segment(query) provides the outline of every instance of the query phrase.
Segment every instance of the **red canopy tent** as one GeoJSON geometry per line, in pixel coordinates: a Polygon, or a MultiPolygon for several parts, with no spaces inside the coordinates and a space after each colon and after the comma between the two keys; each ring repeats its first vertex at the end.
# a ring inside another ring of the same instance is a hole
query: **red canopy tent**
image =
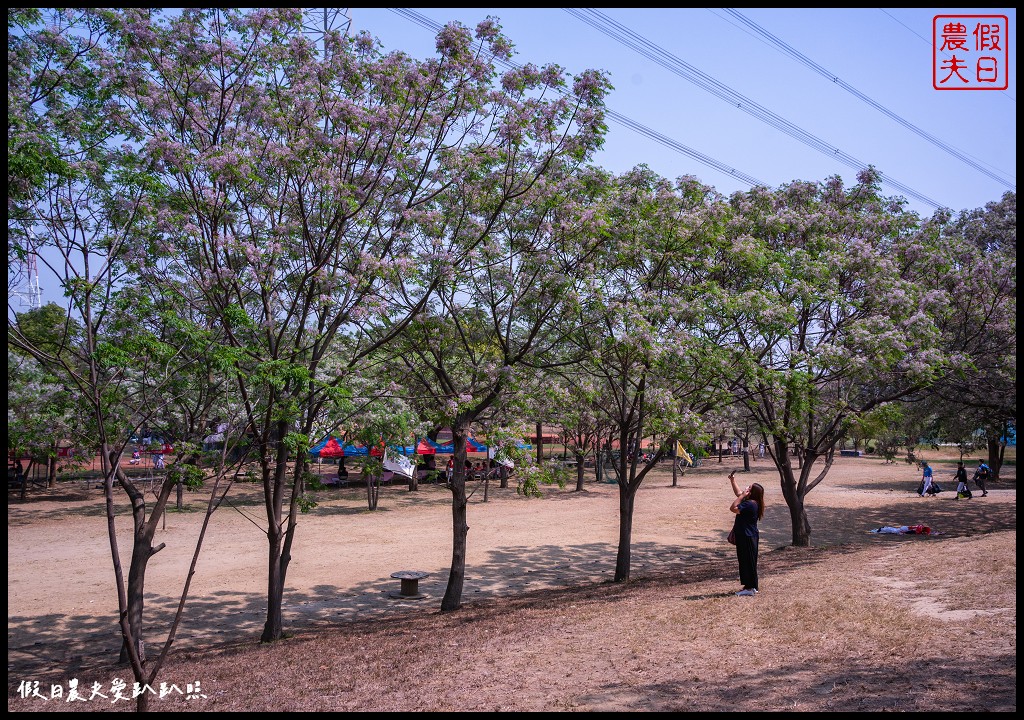
{"type": "Polygon", "coordinates": [[[318,454],[320,458],[330,458],[343,457],[345,453],[343,449],[336,438],[331,437],[318,454]]]}
{"type": "Polygon", "coordinates": [[[436,454],[435,448],[425,439],[421,439],[416,448],[414,453],[421,455],[431,455],[436,454]]]}

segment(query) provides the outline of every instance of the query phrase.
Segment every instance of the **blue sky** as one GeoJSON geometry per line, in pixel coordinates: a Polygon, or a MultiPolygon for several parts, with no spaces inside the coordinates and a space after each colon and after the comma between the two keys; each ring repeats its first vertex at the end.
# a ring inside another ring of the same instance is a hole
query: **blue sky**
{"type": "MultiPolygon", "coordinates": [[[[609,71],[614,88],[606,104],[614,112],[714,161],[710,165],[613,120],[597,164],[620,173],[642,162],[669,179],[690,173],[725,194],[751,187],[741,176],[775,187],[793,180],[819,181],[838,173],[850,185],[858,170],[774,127],[688,80],[695,70],[720,87],[720,94],[737,94],[761,107],[777,123],[780,119],[856,163],[876,165],[889,178],[922,197],[914,197],[891,185],[882,186],[885,194],[907,196],[910,208],[927,217],[940,205],[957,211],[984,206],[1015,186],[1016,124],[1016,21],[1014,8],[793,9],[745,8],[737,12],[858,92],[940,143],[936,145],[780,50],[724,9],[598,9],[615,23],[620,38],[627,29],[650,52],[663,53],[668,69],[560,8],[412,8],[414,12],[440,25],[455,20],[471,27],[488,16],[496,17],[516,49],[515,63],[557,63],[573,74],[589,68],[609,71]],[[1009,28],[1007,90],[950,91],[933,89],[932,23],[935,15],[1006,15],[1009,28]],[[996,178],[947,153],[939,145],[953,148],[996,178]],[[720,164],[738,171],[735,175],[719,169],[720,164]]],[[[384,46],[421,58],[434,55],[433,32],[388,8],[350,8],[353,30],[373,33],[384,46]]]]}

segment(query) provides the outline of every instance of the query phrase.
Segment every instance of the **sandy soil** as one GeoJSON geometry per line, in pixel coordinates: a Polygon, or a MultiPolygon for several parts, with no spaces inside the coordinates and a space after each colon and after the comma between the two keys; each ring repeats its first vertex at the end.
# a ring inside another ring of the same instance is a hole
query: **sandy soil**
{"type": "MultiPolygon", "coordinates": [[[[647,479],[638,494],[633,528],[631,583],[612,585],[618,533],[618,486],[588,481],[584,492],[549,487],[541,500],[517,496],[514,488],[479,490],[472,496],[464,607],[456,613],[439,613],[451,555],[450,493],[441,486],[385,487],[377,511],[368,512],[362,487],[318,492],[319,507],[301,518],[287,580],[285,626],[291,640],[259,647],[266,606],[265,518],[256,486],[235,486],[230,506],[217,511],[207,536],[165,679],[201,678],[206,698],[162,706],[168,710],[497,710],[958,709],[1015,710],[1015,470],[983,498],[955,500],[950,465],[939,464],[936,476],[949,490],[932,499],[914,495],[919,473],[911,466],[864,458],[841,458],[808,499],[813,548],[791,549],[791,523],[772,465],[760,460],[740,480],[765,484],[768,510],[761,524],[761,596],[736,599],[739,586],[733,548],[724,539],[732,522],[727,474],[740,460],[710,461],[673,483],[668,465],[647,479]],[[272,672],[284,690],[244,699],[226,660],[245,653],[253,678],[272,672]],[[395,598],[398,570],[423,570],[422,599],[395,598]],[[873,527],[923,523],[941,534],[932,537],[871,535],[873,527]],[[918,688],[891,685],[913,667],[918,688]],[[316,667],[335,679],[321,688],[316,667]],[[337,676],[336,663],[353,664],[337,676]]],[[[129,710],[131,703],[56,703],[18,696],[20,682],[109,679],[119,646],[113,576],[100,491],[79,485],[32,491],[27,502],[8,501],[8,710],[129,710]]],[[[150,653],[162,642],[193,552],[205,500],[188,495],[189,512],[170,512],[156,540],[167,545],[151,562],[146,591],[150,653]]],[[[120,548],[130,549],[128,517],[120,515],[120,548]]]]}

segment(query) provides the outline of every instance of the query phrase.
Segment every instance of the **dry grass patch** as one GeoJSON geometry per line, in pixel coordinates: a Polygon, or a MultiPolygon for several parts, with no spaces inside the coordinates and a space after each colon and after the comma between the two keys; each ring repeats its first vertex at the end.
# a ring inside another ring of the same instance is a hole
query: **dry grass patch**
{"type": "MultiPolygon", "coordinates": [[[[437,610],[450,551],[450,516],[443,493],[430,489],[416,497],[398,488],[382,499],[386,512],[356,512],[361,498],[340,493],[303,521],[289,582],[285,628],[294,635],[271,645],[259,645],[263,546],[245,537],[251,522],[221,520],[200,567],[192,614],[161,680],[179,683],[200,679],[206,699],[154,701],[154,709],[170,711],[830,711],[1016,711],[1015,499],[1012,485],[1003,484],[982,501],[914,498],[916,475],[911,469],[852,461],[836,464],[834,483],[811,494],[812,548],[789,549],[787,516],[777,486],[769,489],[769,514],[762,525],[761,594],[739,598],[735,556],[723,540],[728,526],[728,464],[688,475],[681,487],[669,487],[667,475],[656,476],[640,490],[634,534],[634,581],[611,584],[617,526],[615,488],[591,484],[582,496],[567,491],[538,502],[496,492],[488,504],[473,503],[465,606],[452,614],[437,610]],[[394,601],[390,572],[415,566],[432,572],[423,602],[394,601]],[[937,537],[869,535],[870,527],[925,523],[945,533],[937,537]]],[[[65,683],[69,677],[109,680],[125,672],[109,663],[116,641],[109,610],[109,557],[103,558],[102,517],[51,509],[37,517],[22,507],[8,537],[11,568],[37,557],[32,573],[9,573],[9,711],[131,711],[132,704],[53,704],[17,697],[17,682],[25,678],[65,683]],[[77,558],[74,583],[45,560],[63,553],[77,558]]],[[[169,518],[164,565],[172,568],[192,514],[169,518]]],[[[155,613],[173,584],[158,572],[150,586],[155,613]]]]}

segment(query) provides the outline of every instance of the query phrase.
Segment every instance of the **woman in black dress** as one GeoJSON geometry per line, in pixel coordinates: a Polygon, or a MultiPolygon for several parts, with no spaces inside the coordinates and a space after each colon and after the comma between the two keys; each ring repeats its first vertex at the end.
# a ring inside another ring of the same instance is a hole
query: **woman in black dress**
{"type": "Polygon", "coordinates": [[[757,568],[759,537],[757,522],[764,516],[764,489],[759,483],[753,483],[741,492],[737,485],[733,472],[728,476],[736,498],[729,508],[735,515],[733,532],[735,537],[740,579],[743,588],[735,594],[742,596],[753,596],[757,594],[759,585],[757,568]]]}

